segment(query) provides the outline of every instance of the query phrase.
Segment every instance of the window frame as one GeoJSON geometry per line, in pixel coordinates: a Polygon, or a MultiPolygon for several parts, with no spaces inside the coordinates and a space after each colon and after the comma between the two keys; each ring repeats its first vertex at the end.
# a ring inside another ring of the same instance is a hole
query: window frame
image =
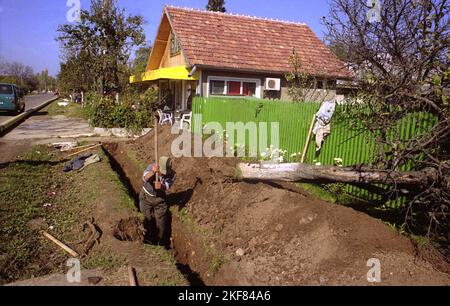
{"type": "Polygon", "coordinates": [[[223,80],[219,80],[213,79],[208,82],[209,87],[209,91],[210,95],[215,96],[220,96],[225,95],[225,91],[226,93],[228,89],[228,86],[227,81],[223,80]],[[223,82],[223,90],[222,94],[214,94],[210,92],[213,90],[214,86],[212,86],[213,82],[223,82]]]}
{"type": "Polygon", "coordinates": [[[169,53],[171,57],[173,57],[179,55],[181,52],[181,45],[179,40],[177,36],[173,31],[170,32],[169,45],[169,53]]]}
{"type": "Polygon", "coordinates": [[[250,97],[261,99],[262,95],[261,81],[260,79],[250,78],[227,77],[227,76],[209,76],[207,79],[207,92],[206,90],[207,97],[250,97]],[[211,93],[211,81],[225,81],[224,91],[222,95],[214,94],[211,93]],[[228,82],[240,82],[240,95],[228,95],[228,82]],[[243,93],[244,87],[244,83],[256,83],[255,96],[244,96],[243,93]]]}

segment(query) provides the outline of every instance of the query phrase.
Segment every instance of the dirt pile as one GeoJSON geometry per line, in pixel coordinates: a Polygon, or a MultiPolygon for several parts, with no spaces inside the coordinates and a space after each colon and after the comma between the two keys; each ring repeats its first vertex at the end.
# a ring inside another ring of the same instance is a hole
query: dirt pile
{"type": "Polygon", "coordinates": [[[117,239],[121,241],[138,241],[143,242],[144,238],[145,231],[142,222],[136,217],[132,217],[125,219],[121,219],[113,228],[113,236],[117,239]]]}
{"type": "MultiPolygon", "coordinates": [[[[331,204],[315,198],[293,186],[241,181],[237,179],[237,158],[183,158],[174,159],[174,169],[177,173],[177,181],[169,196],[170,204],[175,206],[173,222],[173,236],[180,258],[202,277],[206,284],[227,285],[261,285],[350,284],[367,285],[368,259],[375,258],[380,261],[382,284],[450,284],[449,275],[436,270],[432,264],[420,258],[413,243],[385,225],[380,221],[346,207],[331,204]]],[[[126,174],[134,190],[138,193],[142,185],[141,178],[143,167],[153,161],[154,151],[154,135],[151,133],[134,141],[119,144],[109,150],[126,174]]],[[[169,128],[162,128],[159,135],[159,154],[170,155],[172,142],[176,136],[170,134],[169,128]]]]}

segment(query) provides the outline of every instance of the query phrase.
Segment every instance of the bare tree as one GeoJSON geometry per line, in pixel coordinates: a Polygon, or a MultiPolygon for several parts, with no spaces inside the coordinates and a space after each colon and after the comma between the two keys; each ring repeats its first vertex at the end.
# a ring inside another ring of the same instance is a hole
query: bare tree
{"type": "Polygon", "coordinates": [[[329,92],[327,89],[327,82],[324,80],[311,75],[303,67],[299,56],[297,52],[294,48],[290,57],[289,62],[292,70],[284,75],[288,84],[288,94],[293,101],[300,102],[323,102],[328,96],[329,92]]]}
{"type": "Polygon", "coordinates": [[[434,168],[439,176],[421,188],[419,193],[411,193],[411,203],[406,210],[406,224],[413,225],[421,211],[428,219],[428,233],[433,229],[448,230],[448,210],[450,202],[450,160],[449,156],[450,132],[449,104],[450,72],[449,64],[450,58],[449,48],[450,42],[450,9],[448,0],[396,0],[372,1],[372,5],[366,5],[367,1],[353,0],[332,0],[329,17],[324,19],[327,30],[327,41],[340,50],[341,58],[352,64],[361,76],[359,80],[359,90],[355,100],[360,101],[347,108],[348,119],[363,125],[363,129],[370,131],[377,142],[377,158],[372,167],[384,170],[398,171],[413,163],[415,170],[434,168]],[[433,128],[410,139],[404,139],[396,128],[399,120],[417,115],[422,112],[432,113],[438,120],[433,128]]]}

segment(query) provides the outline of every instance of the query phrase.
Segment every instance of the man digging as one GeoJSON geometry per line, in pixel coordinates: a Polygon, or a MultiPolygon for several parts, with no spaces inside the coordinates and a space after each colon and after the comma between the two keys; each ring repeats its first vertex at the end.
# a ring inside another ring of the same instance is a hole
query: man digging
{"type": "Polygon", "coordinates": [[[166,201],[166,192],[174,183],[176,175],[172,168],[172,163],[171,159],[165,156],[162,156],[159,161],[159,165],[155,163],[148,166],[143,173],[143,179],[144,185],[139,197],[140,201],[140,210],[146,218],[147,226],[150,230],[150,236],[153,237],[152,241],[167,248],[170,246],[170,240],[167,234],[168,232],[168,214],[169,206],[166,201]],[[153,221],[156,226],[156,227],[151,226],[153,221]],[[155,234],[153,234],[152,228],[155,228],[155,234]]]}

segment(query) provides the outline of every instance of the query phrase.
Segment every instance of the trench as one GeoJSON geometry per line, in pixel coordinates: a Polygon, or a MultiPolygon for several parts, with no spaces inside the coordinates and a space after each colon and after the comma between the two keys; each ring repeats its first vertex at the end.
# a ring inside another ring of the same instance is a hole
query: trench
{"type": "MultiPolygon", "coordinates": [[[[140,231],[140,228],[145,229],[146,232],[151,232],[155,224],[147,224],[145,221],[143,225],[137,218],[121,219],[112,232],[114,237],[120,241],[138,241],[142,243],[154,244],[153,238],[146,235],[140,231]]],[[[139,210],[139,195],[141,186],[133,185],[133,181],[130,177],[130,173],[124,168],[116,157],[115,152],[117,148],[117,144],[103,144],[102,149],[108,159],[111,167],[118,175],[120,181],[125,188],[129,196],[133,199],[136,209],[139,210]]],[[[187,244],[183,243],[171,243],[170,249],[173,251],[177,269],[186,279],[190,286],[205,286],[205,283],[200,274],[194,270],[186,259],[181,254],[194,251],[190,249],[186,250],[187,244]]],[[[169,232],[169,237],[184,237],[183,230],[174,225],[172,213],[169,212],[169,221],[170,225],[169,232]]]]}

